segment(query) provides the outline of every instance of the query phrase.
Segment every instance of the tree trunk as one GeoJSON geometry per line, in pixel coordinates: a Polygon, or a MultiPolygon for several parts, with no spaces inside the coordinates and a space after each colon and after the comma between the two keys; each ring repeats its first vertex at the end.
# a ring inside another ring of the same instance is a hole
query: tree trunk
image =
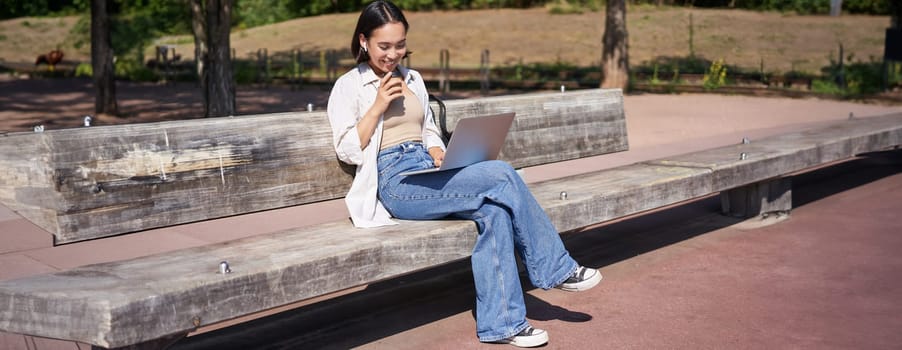
{"type": "Polygon", "coordinates": [[[101,114],[118,115],[118,110],[115,91],[115,73],[113,59],[113,52],[111,46],[109,17],[107,11],[107,0],[91,0],[91,55],[93,75],[93,81],[95,89],[95,114],[101,114]]]}
{"type": "MultiPolygon", "coordinates": [[[[200,83],[201,89],[205,91],[206,87],[203,77],[204,67],[204,58],[207,54],[207,50],[206,43],[207,39],[206,30],[206,14],[204,7],[203,0],[190,0],[190,5],[192,13],[192,30],[194,38],[195,48],[194,54],[195,58],[195,65],[197,78],[200,83]]],[[[206,100],[203,104],[206,105],[206,100]]]]}
{"type": "Polygon", "coordinates": [[[628,36],[626,22],[626,0],[607,0],[606,13],[605,30],[603,36],[602,69],[602,75],[601,88],[616,88],[627,89],[629,77],[628,52],[628,36]]]}
{"type": "Polygon", "coordinates": [[[902,3],[890,1],[890,9],[891,19],[890,28],[902,28],[902,3]]]}
{"type": "Polygon", "coordinates": [[[206,0],[206,43],[207,53],[203,65],[204,71],[203,75],[205,99],[205,117],[217,117],[234,115],[236,110],[235,89],[232,70],[230,40],[229,36],[230,32],[231,11],[233,7],[233,0],[206,0]]]}
{"type": "Polygon", "coordinates": [[[830,3],[830,16],[837,17],[835,16],[840,16],[841,12],[842,4],[842,0],[831,0],[830,3]]]}

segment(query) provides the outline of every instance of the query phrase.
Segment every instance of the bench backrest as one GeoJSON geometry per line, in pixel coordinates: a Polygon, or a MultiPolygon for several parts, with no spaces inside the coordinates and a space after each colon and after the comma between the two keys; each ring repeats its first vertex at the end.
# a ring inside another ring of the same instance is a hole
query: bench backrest
{"type": "MultiPolygon", "coordinates": [[[[331,132],[324,112],[298,112],[249,116],[96,127],[11,134],[0,137],[0,202],[54,235],[56,245],[154,228],[344,197],[352,179],[353,169],[337,161],[331,145],[331,132]]],[[[512,111],[518,113],[502,152],[502,158],[518,168],[628,149],[621,90],[583,90],[564,93],[547,93],[446,101],[448,130],[453,130],[457,120],[480,115],[512,111]]]]}

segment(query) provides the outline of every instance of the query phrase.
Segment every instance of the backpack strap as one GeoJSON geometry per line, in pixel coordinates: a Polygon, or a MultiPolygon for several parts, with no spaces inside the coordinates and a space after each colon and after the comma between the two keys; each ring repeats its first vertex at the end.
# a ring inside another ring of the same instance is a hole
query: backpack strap
{"type": "MultiPolygon", "coordinates": [[[[447,130],[446,108],[442,100],[430,93],[428,96],[430,102],[435,102],[439,107],[439,113],[437,115],[434,110],[433,111],[433,122],[436,122],[436,114],[438,117],[438,122],[436,123],[439,127],[441,132],[441,137],[444,143],[447,145],[451,137],[452,133],[447,130]]],[[[431,103],[429,107],[431,111],[432,109],[431,103]]]]}

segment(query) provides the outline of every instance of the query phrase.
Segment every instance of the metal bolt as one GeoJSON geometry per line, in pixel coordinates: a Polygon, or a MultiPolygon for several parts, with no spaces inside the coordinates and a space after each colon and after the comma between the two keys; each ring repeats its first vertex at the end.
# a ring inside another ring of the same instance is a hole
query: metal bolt
{"type": "Polygon", "coordinates": [[[750,144],[750,142],[749,138],[745,137],[743,137],[742,142],[742,144],[750,144]]]}
{"type": "Polygon", "coordinates": [[[562,200],[566,200],[568,197],[568,195],[566,191],[561,191],[560,194],[560,199],[562,200]]]}
{"type": "Polygon", "coordinates": [[[38,125],[33,127],[33,131],[36,133],[40,133],[44,132],[44,126],[42,125],[38,125]]]}
{"type": "Polygon", "coordinates": [[[309,112],[313,112],[314,109],[314,105],[312,103],[308,103],[307,106],[307,111],[309,112]]]}
{"type": "Polygon", "coordinates": [[[231,270],[227,261],[221,261],[219,265],[219,273],[222,274],[226,274],[231,273],[231,270]]]}
{"type": "Polygon", "coordinates": [[[87,115],[83,117],[84,126],[87,127],[91,126],[92,118],[90,115],[87,115]]]}
{"type": "Polygon", "coordinates": [[[747,158],[747,154],[744,152],[743,151],[740,155],[740,160],[746,160],[747,158]]]}

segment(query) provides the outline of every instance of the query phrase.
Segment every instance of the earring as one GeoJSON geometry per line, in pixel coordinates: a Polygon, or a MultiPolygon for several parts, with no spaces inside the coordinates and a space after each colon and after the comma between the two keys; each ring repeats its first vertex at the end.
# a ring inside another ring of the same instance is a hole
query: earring
{"type": "Polygon", "coordinates": [[[361,46],[361,47],[365,53],[368,53],[368,50],[365,42],[364,45],[361,46]]]}

